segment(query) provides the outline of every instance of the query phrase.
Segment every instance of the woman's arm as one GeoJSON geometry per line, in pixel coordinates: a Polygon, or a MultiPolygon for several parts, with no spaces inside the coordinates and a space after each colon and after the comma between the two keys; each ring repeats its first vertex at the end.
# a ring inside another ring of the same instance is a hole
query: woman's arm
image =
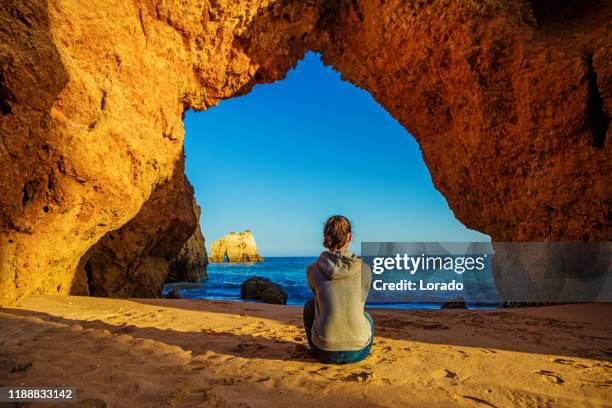
{"type": "Polygon", "coordinates": [[[362,302],[365,304],[371,285],[372,279],[372,275],[370,267],[366,263],[362,261],[361,264],[361,288],[362,302]]]}
{"type": "Polygon", "coordinates": [[[307,267],[306,276],[307,274],[307,280],[310,288],[314,296],[316,297],[316,292],[313,284],[312,273],[311,268],[312,270],[312,265],[311,265],[307,267]]]}

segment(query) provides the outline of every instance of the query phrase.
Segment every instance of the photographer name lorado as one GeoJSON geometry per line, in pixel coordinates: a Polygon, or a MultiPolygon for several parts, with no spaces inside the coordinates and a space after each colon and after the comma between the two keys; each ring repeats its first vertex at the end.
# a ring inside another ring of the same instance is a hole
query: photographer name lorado
{"type": "Polygon", "coordinates": [[[428,282],[421,279],[416,281],[403,279],[396,282],[385,282],[382,280],[374,280],[372,284],[372,288],[377,291],[462,291],[464,287],[464,283],[453,280],[449,282],[428,282]]]}

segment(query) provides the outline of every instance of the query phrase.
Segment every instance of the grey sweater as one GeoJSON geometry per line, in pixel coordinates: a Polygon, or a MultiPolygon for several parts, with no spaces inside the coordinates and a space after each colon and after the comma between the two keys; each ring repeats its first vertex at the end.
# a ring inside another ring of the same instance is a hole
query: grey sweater
{"type": "Polygon", "coordinates": [[[347,351],[363,349],[369,343],[371,335],[371,329],[369,321],[364,317],[364,306],[371,283],[371,270],[366,264],[362,264],[361,259],[349,251],[337,252],[323,251],[317,260],[307,268],[307,278],[310,286],[315,296],[315,318],[312,329],[312,341],[320,349],[330,351],[347,351]]]}

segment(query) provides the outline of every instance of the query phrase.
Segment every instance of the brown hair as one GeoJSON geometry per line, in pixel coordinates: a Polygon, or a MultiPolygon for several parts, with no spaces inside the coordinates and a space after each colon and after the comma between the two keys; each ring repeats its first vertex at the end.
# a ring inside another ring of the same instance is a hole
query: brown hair
{"type": "Polygon", "coordinates": [[[346,217],[339,215],[335,215],[328,218],[324,228],[324,235],[323,246],[331,251],[337,250],[345,245],[348,241],[348,236],[351,232],[351,223],[346,217]]]}

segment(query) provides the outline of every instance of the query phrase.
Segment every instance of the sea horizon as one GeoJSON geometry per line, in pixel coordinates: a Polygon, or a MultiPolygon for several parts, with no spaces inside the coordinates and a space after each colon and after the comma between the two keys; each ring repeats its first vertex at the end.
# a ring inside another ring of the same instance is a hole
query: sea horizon
{"type": "MultiPolygon", "coordinates": [[[[163,297],[168,295],[175,288],[181,298],[190,299],[249,301],[240,298],[240,285],[247,279],[254,276],[266,277],[281,287],[287,294],[287,305],[294,306],[300,306],[313,296],[308,284],[306,276],[306,269],[310,263],[314,262],[318,256],[265,256],[263,261],[246,263],[236,262],[221,262],[209,263],[207,269],[207,278],[197,282],[182,282],[166,284],[162,293],[163,297]]],[[[445,298],[434,301],[422,300],[408,300],[404,302],[389,302],[369,301],[365,303],[367,308],[420,309],[440,309],[443,303],[463,299],[461,295],[455,296],[449,295],[445,298]]],[[[468,308],[479,309],[496,307],[490,302],[471,302],[466,298],[468,308]]]]}

